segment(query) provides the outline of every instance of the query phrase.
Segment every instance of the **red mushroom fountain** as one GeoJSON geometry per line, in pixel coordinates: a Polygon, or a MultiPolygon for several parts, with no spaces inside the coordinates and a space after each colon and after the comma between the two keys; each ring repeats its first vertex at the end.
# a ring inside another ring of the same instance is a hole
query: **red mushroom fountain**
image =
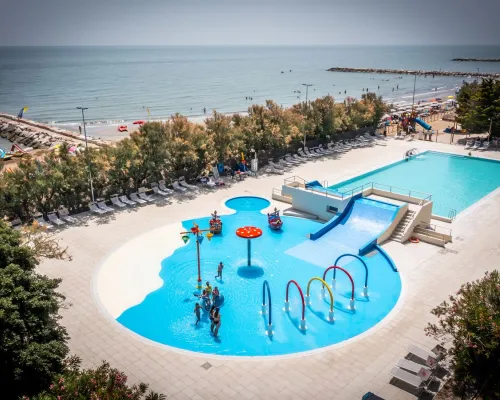
{"type": "Polygon", "coordinates": [[[248,247],[247,245],[248,253],[248,260],[247,265],[251,267],[251,240],[260,237],[262,234],[262,230],[259,228],[254,227],[250,226],[245,226],[247,227],[242,227],[236,230],[236,235],[242,238],[243,238],[247,239],[248,247]]]}

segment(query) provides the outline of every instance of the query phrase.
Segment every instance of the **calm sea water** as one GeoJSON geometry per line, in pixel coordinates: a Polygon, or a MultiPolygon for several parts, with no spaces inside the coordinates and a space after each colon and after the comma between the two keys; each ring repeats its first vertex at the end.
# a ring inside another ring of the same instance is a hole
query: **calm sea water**
{"type": "MultiPolygon", "coordinates": [[[[166,46],[159,47],[0,47],[0,112],[16,113],[24,106],[29,106],[26,118],[47,122],[66,124],[78,122],[81,116],[76,107],[82,105],[89,108],[86,115],[89,121],[113,121],[147,119],[147,106],[153,118],[166,118],[176,111],[191,116],[203,115],[203,107],[209,114],[213,108],[223,112],[245,111],[250,104],[272,99],[285,106],[306,99],[302,83],[314,84],[309,90],[309,99],[329,94],[335,95],[338,100],[343,100],[345,89],[348,95],[358,97],[363,93],[361,88],[367,88],[389,99],[412,101],[413,77],[398,78],[388,75],[346,74],[327,72],[328,68],[336,66],[450,70],[483,71],[499,71],[500,65],[488,63],[458,63],[449,61],[455,57],[500,57],[500,47],[395,47],[282,47],[166,46]]],[[[437,78],[417,78],[418,100],[449,95],[463,78],[437,78]]]]}

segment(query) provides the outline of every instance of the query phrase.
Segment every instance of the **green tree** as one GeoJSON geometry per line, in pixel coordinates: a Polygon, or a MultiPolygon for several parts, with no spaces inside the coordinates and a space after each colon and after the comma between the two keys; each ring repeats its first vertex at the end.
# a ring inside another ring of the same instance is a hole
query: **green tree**
{"type": "Polygon", "coordinates": [[[450,347],[447,355],[451,362],[452,375],[451,382],[454,393],[463,398],[471,398],[496,399],[500,398],[500,274],[497,270],[485,274],[484,278],[463,285],[454,297],[450,295],[449,299],[431,311],[438,319],[437,324],[430,324],[426,329],[427,334],[444,343],[449,343],[450,347]]]}
{"type": "Polygon", "coordinates": [[[58,322],[60,318],[58,314],[59,304],[65,298],[55,291],[61,281],[39,275],[34,271],[37,261],[33,249],[23,245],[21,234],[0,222],[0,385],[0,393],[7,398],[17,398],[23,394],[32,395],[47,387],[50,382],[62,369],[64,359],[68,352],[66,331],[58,322]]]}
{"type": "Polygon", "coordinates": [[[143,383],[136,385],[129,386],[127,383],[127,376],[118,370],[110,367],[109,363],[103,362],[95,369],[80,369],[81,360],[76,357],[71,357],[64,362],[64,369],[62,373],[57,375],[47,390],[32,398],[32,400],[77,400],[100,399],[127,400],[165,400],[166,396],[151,391],[146,394],[148,386],[143,383]]]}
{"type": "Polygon", "coordinates": [[[220,161],[223,162],[229,158],[237,156],[243,147],[243,143],[236,130],[232,127],[232,117],[214,111],[212,117],[207,118],[205,121],[206,131],[207,135],[211,138],[216,156],[216,161],[220,161]]]}

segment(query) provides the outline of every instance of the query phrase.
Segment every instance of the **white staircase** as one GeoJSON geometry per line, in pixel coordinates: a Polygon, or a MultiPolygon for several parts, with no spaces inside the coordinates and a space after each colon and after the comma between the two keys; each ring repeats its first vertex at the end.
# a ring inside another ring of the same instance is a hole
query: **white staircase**
{"type": "Polygon", "coordinates": [[[401,240],[405,232],[407,227],[413,220],[415,218],[416,212],[411,210],[407,210],[407,211],[399,223],[394,230],[390,238],[390,240],[392,240],[397,242],[401,242],[401,240]]]}

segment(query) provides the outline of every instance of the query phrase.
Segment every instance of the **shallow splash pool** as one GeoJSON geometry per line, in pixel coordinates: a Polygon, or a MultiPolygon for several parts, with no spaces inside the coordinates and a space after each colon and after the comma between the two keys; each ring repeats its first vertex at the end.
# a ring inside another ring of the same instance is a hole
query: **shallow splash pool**
{"type": "MultiPolygon", "coordinates": [[[[375,252],[364,258],[369,270],[369,299],[362,296],[365,271],[360,261],[347,257],[338,262],[354,277],[356,312],[350,310],[351,283],[344,274],[337,274],[337,286],[333,292],[335,321],[328,321],[330,297],[322,298],[320,281],[311,283],[311,305],[305,307],[306,331],[299,329],[302,306],[296,287],[290,287],[290,313],[283,311],[287,283],[292,279],[298,282],[305,294],[308,281],[314,277],[321,277],[325,269],[334,263],[318,266],[285,252],[308,240],[307,235],[323,226],[316,222],[283,216],[283,231],[273,231],[268,228],[267,217],[260,211],[271,204],[265,199],[254,197],[239,197],[226,201],[226,207],[236,210],[235,214],[221,216],[223,224],[223,235],[216,235],[209,241],[205,239],[201,245],[201,274],[204,282],[208,280],[213,287],[217,285],[226,299],[220,310],[221,324],[218,338],[210,335],[210,322],[206,313],[202,313],[201,322],[195,326],[194,305],[198,300],[194,295],[197,276],[196,245],[193,239],[162,261],[160,276],[164,285],[148,295],[141,303],[126,310],[117,319],[120,324],[143,337],[162,344],[189,351],[231,356],[259,356],[282,355],[313,350],[342,342],[364,332],[382,320],[396,304],[400,295],[401,283],[399,273],[393,271],[381,254],[375,252]],[[252,266],[247,267],[247,242],[235,234],[237,229],[248,224],[264,230],[262,236],[252,240],[252,266]],[[261,313],[263,286],[265,279],[270,285],[274,336],[268,337],[265,331],[269,316],[261,313]],[[219,261],[224,262],[223,280],[214,280],[219,261]]],[[[195,220],[201,228],[208,226],[209,217],[195,220]]],[[[192,228],[194,220],[183,221],[185,229],[192,228]]],[[[332,275],[330,271],[325,281],[331,283],[332,275]]],[[[351,252],[357,255],[357,249],[352,248],[351,252]]]]}

